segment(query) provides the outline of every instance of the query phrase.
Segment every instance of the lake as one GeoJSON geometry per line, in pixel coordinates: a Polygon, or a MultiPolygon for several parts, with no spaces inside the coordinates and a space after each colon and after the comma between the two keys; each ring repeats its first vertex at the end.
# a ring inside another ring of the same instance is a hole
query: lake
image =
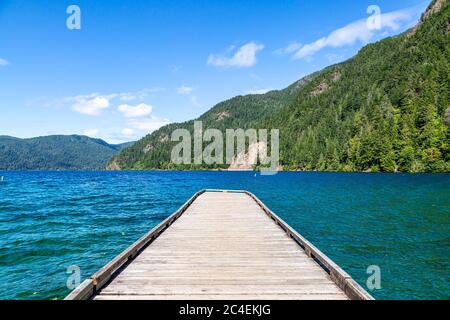
{"type": "Polygon", "coordinates": [[[266,205],[338,264],[366,289],[367,268],[373,264],[381,268],[381,290],[368,291],[377,299],[450,299],[450,174],[381,174],[285,172],[272,176],[263,176],[250,172],[18,172],[0,172],[9,183],[0,186],[0,299],[62,299],[70,292],[65,285],[68,277],[67,267],[80,266],[82,279],[87,278],[150,229],[167,217],[196,192],[202,189],[244,189],[255,193],[266,205]]]}

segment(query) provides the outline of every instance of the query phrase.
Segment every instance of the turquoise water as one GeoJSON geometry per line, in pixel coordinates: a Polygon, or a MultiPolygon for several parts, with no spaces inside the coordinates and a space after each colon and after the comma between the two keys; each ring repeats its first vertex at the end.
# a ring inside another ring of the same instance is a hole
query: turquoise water
{"type": "Polygon", "coordinates": [[[82,278],[87,278],[143,234],[173,212],[198,190],[206,188],[235,189],[246,189],[256,194],[275,212],[348,272],[364,287],[367,279],[366,268],[372,264],[381,267],[381,289],[370,292],[378,299],[450,299],[450,231],[449,227],[450,209],[450,175],[364,174],[336,173],[283,173],[273,176],[262,176],[249,172],[0,172],[9,182],[0,186],[0,299],[61,299],[70,291],[66,288],[67,266],[76,265],[80,267],[82,278]]]}

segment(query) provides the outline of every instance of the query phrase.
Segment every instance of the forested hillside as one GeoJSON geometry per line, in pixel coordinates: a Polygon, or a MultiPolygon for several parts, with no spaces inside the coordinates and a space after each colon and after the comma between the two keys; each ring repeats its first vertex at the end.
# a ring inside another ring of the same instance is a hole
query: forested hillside
{"type": "Polygon", "coordinates": [[[404,171],[408,172],[431,171],[449,171],[449,144],[450,82],[450,7],[447,1],[434,1],[433,5],[445,3],[438,13],[424,15],[421,25],[401,35],[366,46],[350,61],[333,67],[310,83],[298,96],[293,104],[277,113],[262,125],[282,128],[281,162],[289,169],[365,171],[404,171]]]}
{"type": "MultiPolygon", "coordinates": [[[[214,128],[224,131],[228,129],[243,128],[241,129],[255,128],[261,120],[280,110],[291,103],[304,86],[318,75],[318,73],[306,77],[295,83],[283,90],[277,91],[273,91],[260,95],[255,95],[239,96],[218,104],[196,120],[203,121],[203,129],[214,128]]],[[[173,147],[176,143],[170,142],[171,134],[175,129],[182,128],[189,130],[192,134],[193,128],[194,120],[183,123],[179,123],[167,125],[138,141],[132,147],[125,149],[108,164],[108,169],[116,170],[132,169],[136,170],[143,169],[188,169],[211,168],[226,168],[226,166],[215,165],[211,166],[197,166],[193,165],[185,166],[176,166],[170,161],[171,151],[173,147]]]]}
{"type": "Polygon", "coordinates": [[[110,159],[117,153],[125,147],[131,144],[111,145],[100,139],[95,139],[84,136],[71,135],[73,136],[50,136],[27,139],[22,139],[6,136],[0,136],[0,170],[78,170],[82,169],[86,170],[99,169],[104,168],[110,159]]]}
{"type": "MultiPolygon", "coordinates": [[[[280,128],[280,149],[281,163],[284,168],[293,170],[415,172],[450,172],[450,8],[448,0],[435,0],[431,4],[418,26],[398,36],[367,45],[353,58],[343,63],[332,66],[299,82],[284,90],[271,92],[265,95],[238,97],[219,104],[200,118],[207,126],[220,129],[231,128],[280,128]]],[[[170,152],[173,145],[170,141],[170,133],[176,128],[184,127],[192,130],[192,122],[181,124],[172,124],[146,137],[114,158],[110,164],[109,169],[132,169],[175,168],[170,163],[170,152]]]]}

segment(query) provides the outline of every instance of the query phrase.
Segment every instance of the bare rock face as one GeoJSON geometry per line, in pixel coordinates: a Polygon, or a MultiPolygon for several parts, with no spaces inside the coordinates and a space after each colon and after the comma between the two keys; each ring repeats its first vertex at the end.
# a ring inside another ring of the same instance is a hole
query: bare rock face
{"type": "Polygon", "coordinates": [[[448,0],[436,0],[434,4],[425,12],[422,20],[424,21],[432,15],[439,12],[444,7],[445,3],[448,0]]]}
{"type": "Polygon", "coordinates": [[[337,70],[335,70],[332,74],[332,82],[336,82],[340,80],[341,78],[341,73],[337,70]]]}
{"type": "Polygon", "coordinates": [[[299,88],[303,87],[305,85],[309,82],[310,82],[311,78],[311,76],[307,76],[301,79],[296,83],[296,87],[299,88]]]}
{"type": "MultiPolygon", "coordinates": [[[[158,139],[159,143],[165,143],[170,141],[169,136],[166,134],[161,134],[158,139]]],[[[146,154],[154,149],[154,146],[152,144],[148,144],[141,150],[145,153],[143,154],[146,154]]]]}
{"type": "Polygon", "coordinates": [[[120,165],[118,164],[116,159],[115,159],[107,166],[106,170],[113,171],[117,171],[121,170],[120,165]]]}
{"type": "Polygon", "coordinates": [[[225,119],[230,117],[231,116],[229,112],[225,111],[219,113],[215,116],[217,117],[216,119],[217,121],[221,121],[225,119]]]}
{"type": "Polygon", "coordinates": [[[447,125],[450,125],[450,106],[449,106],[446,111],[444,120],[447,125]]]}
{"type": "Polygon", "coordinates": [[[436,0],[433,4],[432,3],[423,15],[420,22],[408,33],[408,37],[415,35],[417,31],[420,27],[424,21],[430,17],[432,15],[437,13],[442,10],[447,0],[436,0]]]}
{"type": "Polygon", "coordinates": [[[166,134],[161,134],[159,138],[159,142],[164,143],[169,141],[169,136],[166,134]]]}
{"type": "Polygon", "coordinates": [[[330,89],[330,84],[334,83],[340,80],[342,76],[340,72],[337,69],[333,71],[331,75],[331,78],[327,80],[323,80],[311,93],[311,96],[315,97],[325,92],[330,89]]]}
{"type": "Polygon", "coordinates": [[[149,144],[145,146],[143,150],[144,153],[146,154],[152,150],[153,148],[154,147],[150,144],[149,144]]]}
{"type": "Polygon", "coordinates": [[[267,145],[263,142],[259,142],[250,145],[247,153],[241,153],[235,156],[232,161],[230,165],[229,170],[253,170],[253,166],[257,164],[258,154],[265,154],[267,151],[267,145]]]}
{"type": "Polygon", "coordinates": [[[329,87],[329,86],[326,81],[322,81],[311,93],[311,95],[315,97],[327,91],[329,87]]]}

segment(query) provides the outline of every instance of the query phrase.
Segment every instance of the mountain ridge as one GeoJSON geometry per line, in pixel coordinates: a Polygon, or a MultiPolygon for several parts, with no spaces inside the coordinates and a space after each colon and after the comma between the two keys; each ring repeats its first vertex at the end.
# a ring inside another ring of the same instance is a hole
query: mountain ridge
{"type": "Polygon", "coordinates": [[[24,139],[5,135],[0,135],[0,170],[88,170],[103,169],[111,158],[124,148],[130,146],[131,143],[117,144],[109,144],[103,140],[80,135],[54,135],[29,138],[24,139]]]}
{"type": "MultiPolygon", "coordinates": [[[[292,94],[284,95],[290,87],[262,95],[239,96],[220,103],[197,119],[206,122],[204,127],[225,128],[280,128],[281,165],[288,170],[418,172],[450,172],[449,138],[450,106],[449,68],[450,44],[449,36],[450,24],[448,0],[433,0],[416,27],[401,34],[365,46],[355,56],[344,62],[326,68],[311,76],[292,94]]],[[[193,121],[180,124],[171,124],[141,139],[132,147],[124,150],[111,160],[108,169],[196,169],[227,168],[224,166],[176,166],[170,163],[170,150],[174,144],[169,141],[170,132],[177,128],[189,128],[193,121]]]]}
{"type": "MultiPolygon", "coordinates": [[[[256,126],[261,119],[270,115],[274,110],[278,110],[287,105],[305,85],[321,73],[320,71],[304,77],[282,90],[273,90],[264,94],[251,94],[243,96],[242,95],[234,97],[219,103],[196,119],[180,123],[174,123],[167,125],[137,141],[134,145],[129,148],[124,149],[119,156],[127,162],[135,162],[134,166],[125,166],[121,165],[115,156],[107,166],[107,170],[140,169],[173,169],[188,168],[184,166],[174,168],[170,162],[170,150],[174,144],[170,140],[170,135],[172,131],[178,128],[183,128],[192,131],[194,121],[202,121],[204,129],[215,128],[223,131],[227,128],[238,128],[247,129],[256,126]],[[139,158],[144,158],[147,164],[143,163],[139,158]]],[[[226,167],[219,165],[207,166],[211,169],[224,168],[226,167]]],[[[199,169],[203,167],[193,165],[187,167],[190,169],[199,169]]]]}

